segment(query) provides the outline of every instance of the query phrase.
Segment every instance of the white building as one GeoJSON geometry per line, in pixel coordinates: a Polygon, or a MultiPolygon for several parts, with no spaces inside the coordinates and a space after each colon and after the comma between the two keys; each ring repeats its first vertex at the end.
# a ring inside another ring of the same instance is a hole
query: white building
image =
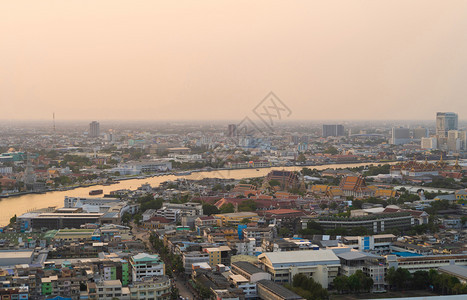
{"type": "Polygon", "coordinates": [[[120,164],[115,168],[111,169],[112,172],[118,172],[122,175],[138,175],[144,173],[166,172],[172,169],[172,163],[169,161],[159,161],[154,160],[154,161],[135,162],[131,162],[120,164]]]}
{"type": "Polygon", "coordinates": [[[360,251],[368,251],[372,252],[372,251],[381,253],[390,251],[390,245],[396,240],[396,236],[392,234],[379,234],[381,235],[363,236],[347,236],[342,238],[342,243],[346,246],[353,249],[360,251]]]}
{"type": "Polygon", "coordinates": [[[165,275],[165,265],[160,258],[159,255],[152,255],[145,253],[140,253],[130,258],[130,263],[132,270],[132,276],[133,282],[140,281],[144,279],[142,278],[156,276],[161,276],[165,275]]]}
{"type": "Polygon", "coordinates": [[[437,149],[438,147],[437,142],[437,138],[435,137],[427,137],[421,139],[421,148],[424,149],[430,150],[433,149],[437,149]]]}
{"type": "Polygon", "coordinates": [[[131,299],[140,300],[153,299],[155,300],[170,299],[171,287],[171,281],[169,277],[165,276],[158,277],[145,277],[142,281],[134,282],[129,286],[129,288],[131,295],[131,299]]]}
{"type": "Polygon", "coordinates": [[[304,250],[302,251],[291,251],[262,253],[258,258],[260,262],[264,264],[266,271],[271,274],[273,281],[279,283],[288,283],[292,282],[293,276],[297,274],[303,274],[307,276],[311,276],[315,281],[319,283],[326,289],[338,274],[340,263],[339,259],[332,250],[304,250]]]}
{"type": "Polygon", "coordinates": [[[337,254],[337,255],[341,261],[341,265],[340,272],[342,275],[349,276],[354,274],[357,270],[361,270],[365,274],[373,279],[373,290],[383,290],[385,286],[385,275],[386,269],[385,258],[380,256],[362,252],[350,251],[342,253],[337,254]]]}
{"type": "Polygon", "coordinates": [[[438,268],[447,266],[455,264],[455,265],[466,266],[467,264],[467,254],[452,254],[450,255],[431,255],[402,257],[398,257],[395,255],[390,255],[386,256],[387,263],[387,267],[402,268],[406,269],[410,272],[413,273],[420,270],[423,271],[428,271],[431,269],[437,270],[438,268]]]}
{"type": "Polygon", "coordinates": [[[130,207],[128,206],[127,202],[117,198],[105,198],[83,197],[71,197],[65,196],[64,203],[64,208],[82,208],[84,212],[92,213],[107,212],[112,210],[119,212],[120,216],[129,211],[130,207]]]}
{"type": "Polygon", "coordinates": [[[257,288],[256,283],[250,283],[248,279],[241,275],[237,275],[233,274],[228,276],[229,282],[230,282],[236,287],[243,290],[246,299],[253,298],[257,298],[257,288]]]}

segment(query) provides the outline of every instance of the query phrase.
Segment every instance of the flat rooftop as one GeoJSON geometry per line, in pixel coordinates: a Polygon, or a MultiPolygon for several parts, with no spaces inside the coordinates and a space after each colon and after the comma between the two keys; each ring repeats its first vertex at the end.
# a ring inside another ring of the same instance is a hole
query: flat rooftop
{"type": "Polygon", "coordinates": [[[23,259],[30,258],[33,254],[33,250],[7,250],[5,251],[0,251],[0,259],[16,259],[25,258],[23,259]]]}

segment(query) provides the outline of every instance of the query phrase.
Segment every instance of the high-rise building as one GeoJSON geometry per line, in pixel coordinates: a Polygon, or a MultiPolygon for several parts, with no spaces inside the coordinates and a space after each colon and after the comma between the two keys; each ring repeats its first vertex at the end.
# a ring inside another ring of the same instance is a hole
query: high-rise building
{"type": "Polygon", "coordinates": [[[413,138],[416,140],[421,140],[423,138],[428,137],[428,129],[423,127],[419,127],[414,129],[413,130],[413,138]]]}
{"type": "Polygon", "coordinates": [[[344,127],[343,125],[331,124],[333,125],[323,125],[322,130],[322,136],[324,137],[328,137],[332,136],[336,137],[341,136],[345,136],[345,132],[344,127]]]}
{"type": "Polygon", "coordinates": [[[392,130],[391,140],[391,144],[398,145],[402,145],[411,142],[410,134],[410,130],[408,128],[398,127],[393,127],[392,130]]]}
{"type": "Polygon", "coordinates": [[[99,137],[100,133],[100,124],[98,122],[94,121],[89,124],[90,127],[89,132],[89,136],[93,138],[98,137],[99,137]]]}
{"type": "Polygon", "coordinates": [[[438,138],[447,138],[449,129],[450,130],[457,130],[458,128],[458,116],[456,113],[450,112],[438,112],[436,118],[436,134],[438,138]]]}
{"type": "Polygon", "coordinates": [[[465,131],[455,130],[450,130],[449,132],[448,130],[447,143],[447,150],[449,151],[458,152],[459,150],[463,150],[465,149],[466,141],[466,133],[465,131]]]}
{"type": "Polygon", "coordinates": [[[423,137],[425,138],[421,138],[421,148],[424,149],[430,150],[435,149],[437,149],[437,138],[435,137],[423,137]]]}
{"type": "Polygon", "coordinates": [[[228,127],[228,137],[236,137],[237,135],[237,125],[235,124],[229,124],[228,127]]]}

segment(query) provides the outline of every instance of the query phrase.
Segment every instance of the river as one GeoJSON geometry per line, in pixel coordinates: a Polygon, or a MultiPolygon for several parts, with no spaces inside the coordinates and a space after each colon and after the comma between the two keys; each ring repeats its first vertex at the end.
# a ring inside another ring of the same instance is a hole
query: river
{"type": "MultiPolygon", "coordinates": [[[[205,178],[223,178],[227,179],[231,178],[236,179],[259,177],[265,176],[272,170],[283,170],[296,171],[301,170],[304,166],[294,166],[292,167],[277,167],[254,169],[217,170],[206,172],[195,172],[190,175],[182,176],[169,175],[139,179],[135,179],[123,180],[116,184],[108,186],[97,185],[95,186],[78,188],[66,191],[55,191],[42,194],[30,194],[0,199],[0,224],[3,226],[9,223],[9,219],[15,215],[20,215],[30,210],[49,207],[64,207],[64,196],[79,197],[89,197],[89,191],[98,189],[102,189],[105,195],[114,190],[123,189],[135,189],[141,186],[142,184],[147,183],[154,187],[165,181],[172,180],[179,178],[184,178],[193,180],[205,178]]],[[[372,164],[370,163],[357,163],[355,164],[335,164],[316,166],[310,166],[307,168],[322,170],[329,168],[341,168],[362,166],[372,164]]],[[[101,194],[95,197],[102,197],[101,194]]]]}

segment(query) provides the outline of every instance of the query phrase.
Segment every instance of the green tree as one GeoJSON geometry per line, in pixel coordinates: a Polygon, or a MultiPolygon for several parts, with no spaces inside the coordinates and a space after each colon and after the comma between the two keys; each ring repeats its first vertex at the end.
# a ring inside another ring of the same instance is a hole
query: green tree
{"type": "Polygon", "coordinates": [[[324,153],[329,154],[335,155],[340,153],[338,152],[340,151],[336,150],[338,149],[332,146],[328,147],[324,152],[324,153]]]}
{"type": "Polygon", "coordinates": [[[302,163],[306,162],[306,158],[304,154],[302,153],[300,153],[297,158],[296,161],[300,163],[302,163]]]}
{"type": "Polygon", "coordinates": [[[337,276],[333,281],[334,288],[340,293],[342,293],[348,290],[349,290],[349,282],[348,277],[344,275],[339,275],[341,276],[337,276]]]}
{"type": "Polygon", "coordinates": [[[250,199],[248,200],[243,201],[238,205],[238,209],[240,212],[251,211],[256,211],[257,205],[255,201],[250,199]]]}
{"type": "Polygon", "coordinates": [[[249,220],[251,219],[245,218],[241,220],[240,223],[241,224],[247,224],[251,221],[249,220]]]}
{"type": "Polygon", "coordinates": [[[269,185],[272,187],[276,186],[280,186],[281,184],[278,180],[274,179],[269,181],[269,185]]]}
{"type": "Polygon", "coordinates": [[[283,237],[286,237],[290,235],[290,230],[286,227],[282,227],[279,231],[279,235],[283,237]]]}
{"type": "Polygon", "coordinates": [[[428,271],[424,271],[418,270],[420,271],[416,271],[413,275],[412,282],[412,286],[416,289],[425,289],[428,287],[429,281],[429,275],[428,271]]]}
{"type": "Polygon", "coordinates": [[[218,214],[220,212],[218,208],[214,205],[206,203],[202,205],[203,213],[204,214],[209,216],[214,214],[218,214]]]}
{"type": "Polygon", "coordinates": [[[231,203],[227,203],[223,205],[220,208],[220,212],[224,214],[225,213],[233,213],[234,211],[234,205],[231,203]]]}
{"type": "Polygon", "coordinates": [[[15,214],[14,216],[10,218],[10,224],[15,224],[17,219],[17,215],[15,214]]]}

